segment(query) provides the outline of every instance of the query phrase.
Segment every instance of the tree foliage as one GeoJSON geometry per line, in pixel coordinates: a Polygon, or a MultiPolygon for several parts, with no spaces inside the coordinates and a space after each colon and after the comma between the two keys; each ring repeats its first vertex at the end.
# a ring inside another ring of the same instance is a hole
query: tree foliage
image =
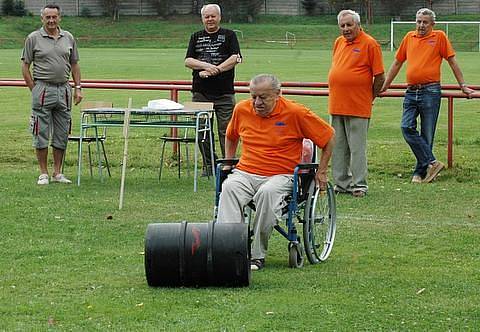
{"type": "Polygon", "coordinates": [[[262,0],[247,0],[245,1],[244,1],[246,9],[247,18],[248,22],[253,22],[254,19],[258,14],[262,5],[265,2],[262,0]]]}
{"type": "Polygon", "coordinates": [[[120,1],[118,0],[103,0],[103,3],[106,16],[110,16],[114,19],[112,20],[118,20],[119,18],[119,5],[120,1]]]}
{"type": "Polygon", "coordinates": [[[231,22],[238,19],[240,16],[240,2],[235,0],[220,0],[216,3],[221,6],[222,12],[222,20],[227,22],[231,22]]]}
{"type": "Polygon", "coordinates": [[[386,9],[388,15],[395,16],[399,16],[401,12],[404,8],[408,7],[416,1],[414,0],[393,1],[387,0],[381,0],[381,2],[386,9]]]}
{"type": "Polygon", "coordinates": [[[317,1],[315,0],[302,0],[301,2],[302,6],[305,10],[308,16],[312,16],[315,14],[315,10],[317,6],[317,1]]]}
{"type": "Polygon", "coordinates": [[[27,11],[26,11],[24,2],[21,0],[4,0],[2,4],[2,12],[4,15],[15,16],[22,16],[26,15],[27,11]]]}
{"type": "Polygon", "coordinates": [[[242,1],[232,0],[219,0],[211,3],[216,3],[221,6],[222,12],[222,20],[226,22],[240,21],[244,21],[253,22],[254,18],[257,16],[264,1],[262,0],[246,0],[242,1]]]}
{"type": "Polygon", "coordinates": [[[174,2],[174,0],[151,0],[151,1],[155,8],[159,16],[166,17],[172,13],[172,6],[174,2]]]}

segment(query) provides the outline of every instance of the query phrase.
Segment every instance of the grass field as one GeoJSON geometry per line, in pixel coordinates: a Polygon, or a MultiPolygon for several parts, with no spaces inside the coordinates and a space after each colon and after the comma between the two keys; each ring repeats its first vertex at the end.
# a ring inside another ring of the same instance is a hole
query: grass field
{"type": "MultiPolygon", "coordinates": [[[[199,17],[185,16],[174,16],[167,20],[156,17],[122,17],[118,22],[104,17],[62,17],[62,27],[73,33],[78,40],[80,47],[141,48],[184,48],[187,43],[192,32],[201,29],[201,25],[199,17]]],[[[289,46],[284,45],[286,32],[293,33],[296,40],[295,49],[329,50],[338,34],[335,15],[311,17],[260,16],[254,24],[232,22],[223,24],[227,28],[236,30],[239,37],[242,49],[283,49],[289,46]]],[[[39,28],[40,24],[39,17],[8,17],[0,16],[0,48],[19,48],[23,46],[24,38],[32,31],[39,28]]],[[[454,48],[460,51],[478,51],[478,25],[468,24],[464,25],[450,25],[448,29],[454,48]]],[[[374,25],[363,25],[364,29],[379,41],[384,49],[389,49],[390,33],[390,18],[378,17],[374,25]]],[[[394,44],[397,48],[404,34],[408,31],[413,29],[414,25],[402,25],[395,27],[394,44]]],[[[447,16],[436,18],[440,21],[447,20],[462,20],[467,21],[478,20],[477,15],[466,15],[451,17],[447,16]]],[[[446,30],[445,25],[439,24],[435,28],[446,30]]]]}
{"type": "MultiPolygon", "coordinates": [[[[107,148],[114,175],[103,183],[84,172],[81,187],[54,185],[40,188],[35,183],[38,172],[27,129],[29,113],[29,93],[25,88],[0,88],[0,111],[2,115],[0,141],[4,142],[0,159],[0,243],[2,250],[0,257],[0,330],[11,331],[51,330],[188,331],[276,331],[363,330],[472,331],[480,329],[480,276],[480,198],[478,194],[480,164],[479,101],[456,100],[455,105],[455,165],[432,184],[415,186],[409,183],[413,158],[400,133],[401,100],[392,98],[377,99],[369,133],[369,195],[362,200],[339,195],[337,239],[331,256],[326,263],[297,270],[288,269],[286,241],[277,234],[272,238],[266,270],[253,274],[252,286],[244,289],[203,288],[156,289],[147,287],[143,267],[143,241],[146,225],[152,222],[205,221],[211,219],[214,191],[211,183],[201,178],[198,193],[192,193],[193,179],[183,172],[181,180],[175,177],[175,167],[166,169],[160,184],[157,180],[161,131],[131,130],[125,208],[119,212],[118,199],[123,141],[119,130],[109,131],[107,148]]],[[[184,49],[80,49],[83,78],[121,79],[189,79],[190,73],[183,65],[184,49]]],[[[264,50],[246,49],[244,63],[238,67],[237,79],[246,80],[258,72],[271,72],[288,81],[326,81],[330,59],[330,51],[295,49],[264,50]]],[[[144,106],[149,99],[168,97],[166,93],[140,91],[84,89],[85,100],[112,100],[117,105],[126,105],[129,96],[133,97],[134,107],[144,106]]],[[[0,77],[20,78],[19,49],[0,50],[0,77]]],[[[468,82],[479,84],[478,53],[460,53],[458,57],[468,82]]],[[[446,160],[446,106],[444,102],[437,132],[435,153],[440,160],[446,160]]],[[[326,99],[317,97],[296,98],[327,119],[326,99]]],[[[76,158],[73,148],[68,153],[65,172],[74,179],[76,158]]],[[[443,83],[454,83],[450,70],[445,66],[443,83]]],[[[385,53],[386,67],[391,63],[392,54],[385,53]]],[[[77,107],[73,116],[77,126],[79,116],[77,107]]],[[[190,94],[182,93],[181,100],[188,100],[190,94]]],[[[404,82],[402,73],[396,81],[404,82]]]]}

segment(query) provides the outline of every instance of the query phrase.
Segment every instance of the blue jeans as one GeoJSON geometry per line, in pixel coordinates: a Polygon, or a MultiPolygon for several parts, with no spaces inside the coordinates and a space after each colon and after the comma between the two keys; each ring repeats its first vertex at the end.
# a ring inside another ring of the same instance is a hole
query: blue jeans
{"type": "Polygon", "coordinates": [[[407,89],[403,105],[403,111],[401,127],[404,138],[409,145],[417,160],[416,166],[413,175],[425,176],[429,164],[437,159],[433,156],[433,144],[437,121],[438,119],[441,101],[441,89],[440,84],[433,84],[417,90],[413,90],[407,89]],[[420,133],[417,129],[417,119],[420,115],[420,133]]]}

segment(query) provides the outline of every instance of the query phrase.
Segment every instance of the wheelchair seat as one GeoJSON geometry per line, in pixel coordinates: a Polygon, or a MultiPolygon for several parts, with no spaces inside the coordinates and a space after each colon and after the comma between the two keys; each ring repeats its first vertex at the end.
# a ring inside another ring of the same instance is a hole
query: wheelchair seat
{"type": "MultiPolygon", "coordinates": [[[[286,204],[282,211],[286,224],[284,228],[279,224],[273,227],[289,241],[289,267],[302,267],[304,261],[303,254],[306,253],[308,259],[311,264],[316,264],[325,261],[330,254],[333,246],[336,230],[336,206],[334,190],[332,184],[328,183],[326,190],[318,190],[314,179],[318,166],[316,162],[316,149],[312,142],[304,140],[302,162],[296,167],[294,172],[292,192],[285,198],[286,204]],[[303,245],[297,229],[297,224],[302,224],[303,245]],[[311,153],[306,152],[309,148],[311,153]]],[[[216,189],[214,215],[214,221],[216,221],[219,202],[223,183],[237,163],[239,159],[219,159],[217,165],[216,189]],[[225,171],[225,166],[231,166],[225,171]]],[[[251,200],[244,209],[245,222],[250,224],[252,213],[255,213],[255,205],[251,200]]]]}

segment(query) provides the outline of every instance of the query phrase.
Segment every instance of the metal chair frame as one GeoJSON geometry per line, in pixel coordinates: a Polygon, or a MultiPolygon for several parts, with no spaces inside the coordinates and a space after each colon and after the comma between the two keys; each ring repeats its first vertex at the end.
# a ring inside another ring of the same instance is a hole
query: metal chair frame
{"type": "MultiPolygon", "coordinates": [[[[290,267],[298,268],[303,266],[305,252],[310,263],[315,264],[325,261],[331,253],[336,233],[336,205],[333,187],[330,182],[323,192],[316,187],[314,179],[318,164],[314,163],[298,164],[294,171],[292,192],[287,198],[287,206],[283,211],[285,219],[285,227],[278,224],[274,226],[275,230],[288,240],[289,262],[290,267]],[[297,227],[297,223],[303,225],[303,246],[297,227]]],[[[226,171],[222,169],[227,165],[234,167],[239,159],[229,160],[218,160],[217,170],[214,218],[216,222],[221,191],[221,187],[231,170],[226,171]]],[[[244,209],[245,222],[250,223],[252,215],[256,210],[252,200],[244,209]]],[[[315,153],[313,159],[317,158],[315,153]]]]}
{"type": "MultiPolygon", "coordinates": [[[[86,136],[82,137],[82,142],[87,144],[90,175],[93,176],[93,168],[91,148],[90,145],[98,142],[102,150],[102,154],[107,168],[108,175],[111,177],[110,165],[109,164],[105,148],[105,143],[107,136],[107,127],[102,127],[100,133],[96,132],[98,135],[91,136],[87,135],[87,131],[85,131],[86,136]]],[[[89,102],[85,102],[81,104],[81,108],[85,109],[97,107],[113,107],[113,102],[95,101],[91,101],[89,102]]],[[[75,136],[69,135],[68,140],[70,142],[77,142],[77,157],[82,158],[79,156],[80,146],[80,136],[75,136]]],[[[96,127],[95,130],[99,130],[96,127]]],[[[64,160],[65,158],[65,152],[64,154],[64,160]]]]}

